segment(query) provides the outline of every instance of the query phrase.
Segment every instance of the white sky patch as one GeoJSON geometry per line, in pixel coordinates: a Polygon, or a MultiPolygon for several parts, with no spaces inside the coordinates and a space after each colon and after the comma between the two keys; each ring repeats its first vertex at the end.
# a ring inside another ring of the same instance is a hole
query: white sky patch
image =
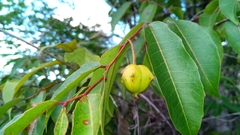
{"type": "MultiPolygon", "coordinates": [[[[108,13],[111,9],[111,7],[103,0],[73,0],[69,2],[73,2],[75,7],[74,9],[67,4],[60,3],[58,0],[51,0],[51,2],[46,0],[46,2],[48,2],[49,7],[53,8],[58,7],[55,11],[55,15],[54,17],[62,21],[67,18],[72,17],[73,19],[71,25],[76,26],[81,22],[83,24],[89,27],[91,27],[97,24],[101,26],[99,30],[101,30],[107,35],[108,35],[112,34],[110,21],[111,23],[111,17],[109,17],[108,13]]],[[[7,45],[2,42],[1,44],[2,48],[0,48],[0,53],[3,54],[12,53],[12,54],[18,50],[33,49],[33,51],[37,51],[36,50],[22,42],[17,40],[18,39],[14,39],[15,42],[17,42],[22,45],[21,46],[17,48],[9,49],[6,48],[7,45]]],[[[4,74],[9,74],[13,65],[9,65],[8,67],[4,67],[4,66],[8,60],[13,58],[14,57],[8,58],[4,57],[3,59],[0,55],[0,78],[4,74]]],[[[124,37],[129,30],[129,28],[123,29],[121,25],[116,25],[114,32],[115,33],[119,35],[120,37],[124,37]]],[[[113,40],[114,44],[116,45],[123,39],[118,37],[114,36],[112,40],[113,40]]],[[[32,0],[27,0],[25,1],[26,5],[32,6],[31,5],[32,0]]],[[[18,33],[12,31],[9,31],[11,34],[22,36],[18,33]]],[[[6,36],[2,33],[0,33],[0,38],[4,38],[6,36]]],[[[33,13],[34,12],[29,11],[25,12],[32,15],[33,13]]],[[[41,7],[41,3],[33,3],[36,5],[36,4],[40,4],[41,7]]],[[[15,26],[19,28],[24,26],[15,26]]],[[[22,56],[17,56],[14,58],[20,57],[22,56]]],[[[28,41],[28,39],[24,39],[24,40],[28,41]]]]}
{"type": "Polygon", "coordinates": [[[101,25],[101,28],[104,32],[109,33],[111,32],[111,27],[109,21],[110,23],[111,19],[108,15],[108,13],[110,10],[111,9],[109,5],[103,0],[74,0],[75,9],[70,9],[72,8],[65,4],[62,4],[57,8],[55,13],[56,15],[55,17],[62,21],[65,18],[73,17],[73,23],[72,21],[71,25],[76,26],[81,22],[83,24],[87,26],[91,27],[97,24],[101,25]]]}

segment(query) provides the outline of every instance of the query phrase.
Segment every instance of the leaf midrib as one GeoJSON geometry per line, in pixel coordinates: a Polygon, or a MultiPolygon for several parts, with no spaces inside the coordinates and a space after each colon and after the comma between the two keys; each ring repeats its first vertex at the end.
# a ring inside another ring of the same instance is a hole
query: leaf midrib
{"type": "MultiPolygon", "coordinates": [[[[177,91],[175,83],[174,83],[172,75],[169,69],[168,65],[164,56],[164,54],[161,49],[160,46],[159,42],[157,42],[157,38],[156,37],[154,33],[153,35],[153,29],[152,31],[151,27],[149,27],[150,31],[151,31],[155,41],[156,41],[157,44],[160,52],[162,52],[160,54],[162,55],[163,59],[166,64],[165,64],[167,69],[170,76],[170,78],[174,87],[174,89],[176,93],[178,98],[177,98],[181,107],[182,112],[184,112],[183,106],[181,101],[180,98],[178,91],[177,91]]],[[[185,121],[187,124],[186,123],[188,130],[189,131],[190,131],[189,122],[188,124],[187,118],[185,114],[186,113],[183,113],[185,120],[185,121]]],[[[158,86],[162,89],[160,85],[158,86]]],[[[166,99],[164,95],[163,95],[165,99],[166,99]]]]}

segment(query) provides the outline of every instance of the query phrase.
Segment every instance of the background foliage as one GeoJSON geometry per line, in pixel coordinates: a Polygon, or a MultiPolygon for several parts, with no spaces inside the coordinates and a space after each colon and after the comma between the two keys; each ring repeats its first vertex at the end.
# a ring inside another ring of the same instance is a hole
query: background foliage
{"type": "Polygon", "coordinates": [[[119,1],[111,0],[106,1],[111,7],[109,14],[112,19],[110,23],[113,31],[116,25],[131,29],[117,46],[111,46],[113,36],[118,36],[118,33],[113,33],[109,36],[98,30],[99,25],[90,28],[80,23],[77,27],[71,25],[72,18],[67,18],[63,21],[54,18],[54,8],[50,8],[46,1],[33,1],[29,7],[23,0],[15,1],[0,2],[0,10],[7,10],[6,14],[0,15],[1,32],[5,33],[5,38],[1,40],[1,47],[6,46],[10,49],[17,51],[12,54],[1,54],[1,57],[8,58],[8,63],[4,66],[13,65],[10,73],[3,73],[0,82],[1,97],[0,102],[0,134],[8,134],[93,134],[187,134],[240,134],[239,115],[240,109],[239,105],[240,75],[240,39],[239,14],[240,4],[238,0],[184,0],[128,1],[123,0],[119,1]],[[150,87],[135,100],[120,82],[121,70],[128,64],[132,62],[131,53],[128,43],[128,39],[133,41],[137,57],[137,63],[147,65],[156,76],[150,87]],[[22,50],[20,46],[34,46],[36,50],[28,49],[22,50]],[[19,35],[13,35],[7,32],[13,31],[19,35]]]}

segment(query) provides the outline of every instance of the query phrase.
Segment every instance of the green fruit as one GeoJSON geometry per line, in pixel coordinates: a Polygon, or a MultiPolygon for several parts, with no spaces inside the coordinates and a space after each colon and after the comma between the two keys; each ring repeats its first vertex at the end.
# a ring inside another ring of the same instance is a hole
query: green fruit
{"type": "Polygon", "coordinates": [[[153,74],[150,71],[146,66],[142,65],[130,64],[124,70],[122,76],[121,81],[126,88],[127,88],[129,92],[133,93],[134,96],[137,97],[139,93],[140,93],[146,90],[150,83],[154,78],[153,74]]]}

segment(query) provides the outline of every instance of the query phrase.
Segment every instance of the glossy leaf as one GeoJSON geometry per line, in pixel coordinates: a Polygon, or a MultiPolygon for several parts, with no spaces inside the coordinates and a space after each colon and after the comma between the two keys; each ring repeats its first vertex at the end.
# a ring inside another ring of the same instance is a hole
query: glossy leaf
{"type": "MultiPolygon", "coordinates": [[[[59,101],[61,101],[69,92],[70,91],[76,86],[86,77],[95,70],[99,67],[99,63],[97,62],[89,62],[91,63],[87,63],[73,73],[67,78],[66,79],[64,83],[56,90],[52,97],[52,99],[59,101]]],[[[55,108],[51,108],[53,109],[49,109],[46,115],[47,122],[55,108]]]]}
{"type": "Polygon", "coordinates": [[[65,135],[67,131],[68,127],[68,120],[66,112],[66,108],[63,108],[56,122],[54,130],[54,135],[65,135]]]}
{"type": "Polygon", "coordinates": [[[173,11],[171,12],[174,13],[178,19],[178,20],[183,19],[184,15],[184,13],[182,9],[182,8],[177,7],[173,7],[169,10],[173,11]]]}
{"type": "Polygon", "coordinates": [[[77,50],[77,41],[75,40],[72,41],[67,43],[60,43],[55,45],[42,47],[40,51],[41,52],[45,49],[50,48],[54,48],[52,47],[59,48],[64,49],[62,50],[69,52],[73,52],[76,48],[77,50]]]}
{"type": "MultiPolygon", "coordinates": [[[[59,115],[62,111],[62,106],[60,105],[55,107],[53,113],[52,111],[51,117],[54,122],[56,122],[59,116],[59,115]]],[[[75,96],[77,88],[77,86],[73,87],[75,88],[72,88],[66,96],[65,95],[63,99],[62,97],[62,100],[59,101],[63,102],[75,96]]]]}
{"type": "Polygon", "coordinates": [[[240,111],[240,106],[238,104],[234,103],[231,102],[231,100],[230,102],[228,98],[224,97],[222,97],[222,103],[223,107],[227,108],[230,112],[235,113],[239,113],[240,111]]]}
{"type": "Polygon", "coordinates": [[[17,71],[19,68],[23,67],[23,66],[27,60],[27,57],[22,57],[24,58],[20,58],[16,59],[16,60],[13,66],[11,71],[11,75],[14,75],[17,71]]]}
{"type": "Polygon", "coordinates": [[[86,63],[95,61],[99,61],[100,57],[97,55],[95,55],[91,53],[85,48],[81,47],[82,48],[79,48],[70,53],[66,53],[64,54],[64,58],[66,62],[72,62],[76,63],[80,66],[81,66],[86,63]]]}
{"type": "Polygon", "coordinates": [[[14,96],[14,92],[15,94],[14,89],[17,85],[18,83],[18,81],[7,81],[3,89],[2,94],[3,101],[6,103],[12,100],[14,96]]]}
{"type": "Polygon", "coordinates": [[[59,61],[53,61],[51,62],[45,63],[40,65],[40,66],[37,67],[32,69],[31,72],[30,72],[23,77],[18,83],[15,88],[15,93],[17,93],[17,92],[20,88],[29,78],[31,76],[37,72],[38,71],[46,67],[49,67],[57,64],[61,64],[60,63],[59,61]]]}
{"type": "Polygon", "coordinates": [[[44,116],[43,114],[39,116],[36,120],[36,122],[33,129],[32,134],[33,135],[42,135],[44,131],[46,125],[45,124],[45,114],[44,116]]]}
{"type": "Polygon", "coordinates": [[[229,44],[233,49],[233,50],[239,54],[240,54],[240,37],[239,39],[240,35],[240,26],[236,25],[233,23],[229,21],[225,23],[224,26],[224,33],[229,44]]]}
{"type": "Polygon", "coordinates": [[[132,2],[125,2],[114,14],[113,12],[111,23],[112,30],[114,30],[115,26],[118,22],[123,16],[130,6],[132,2]]]}
{"type": "Polygon", "coordinates": [[[223,54],[221,42],[217,35],[212,31],[208,29],[204,29],[196,24],[188,21],[177,21],[175,22],[169,22],[168,25],[173,32],[174,32],[181,38],[184,45],[187,51],[198,66],[199,72],[201,76],[201,80],[203,84],[205,92],[206,92],[211,95],[218,97],[220,96],[218,90],[219,81],[220,77],[220,72],[222,57],[222,52],[223,54]]]}
{"type": "Polygon", "coordinates": [[[20,115],[17,115],[12,119],[5,125],[3,125],[5,126],[0,129],[0,135],[3,135],[6,128],[10,126],[11,124],[15,122],[22,116],[24,115],[22,114],[18,114],[20,115]]]}
{"type": "Polygon", "coordinates": [[[149,4],[149,5],[145,7],[143,11],[140,15],[140,19],[139,22],[151,22],[152,21],[157,9],[157,5],[155,4],[149,4]]]}
{"type": "Polygon", "coordinates": [[[0,107],[0,117],[5,114],[8,110],[18,103],[24,99],[22,98],[19,98],[12,100],[6,103],[0,107]]]}
{"type": "MultiPolygon", "coordinates": [[[[14,98],[15,88],[19,82],[17,81],[7,81],[4,87],[2,92],[2,96],[4,103],[6,103],[10,101],[14,98]]],[[[11,117],[10,113],[11,115],[11,109],[10,107],[8,111],[9,117],[11,117]]]]}
{"type": "Polygon", "coordinates": [[[200,25],[203,26],[207,27],[212,29],[214,25],[219,14],[219,9],[218,11],[219,6],[218,4],[218,0],[215,0],[211,2],[205,7],[204,12],[204,13],[200,15],[199,22],[200,25]]]}
{"type": "Polygon", "coordinates": [[[235,24],[237,25],[239,22],[236,15],[237,11],[238,0],[219,0],[219,3],[220,9],[222,13],[223,14],[230,20],[235,24]]]}
{"type": "Polygon", "coordinates": [[[73,113],[73,118],[72,123],[73,121],[72,131],[72,135],[97,135],[100,125],[100,120],[101,118],[99,114],[101,113],[100,107],[101,105],[99,101],[100,101],[102,97],[101,96],[100,94],[88,94],[88,96],[81,100],[83,100],[84,101],[79,101],[76,105],[75,109],[73,113]]]}
{"type": "Polygon", "coordinates": [[[197,134],[200,127],[202,118],[204,113],[203,112],[204,96],[205,96],[196,64],[189,55],[185,49],[180,38],[167,27],[167,25],[161,22],[154,22],[150,24],[145,28],[146,40],[148,45],[147,50],[152,67],[157,79],[159,86],[166,101],[171,119],[175,127],[180,133],[185,135],[190,134],[194,135],[197,134]]]}
{"type": "Polygon", "coordinates": [[[96,69],[100,66],[98,62],[89,62],[91,63],[87,63],[70,75],[64,82],[55,92],[52,97],[52,99],[60,101],[58,100],[60,100],[74,87],[78,84],[86,77],[96,69]]]}
{"type": "Polygon", "coordinates": [[[42,103],[26,111],[15,121],[4,130],[4,134],[9,135],[17,135],[22,131],[34,120],[39,116],[45,112],[47,110],[53,106],[56,105],[57,101],[51,100],[43,102],[42,103]]]}
{"type": "MultiPolygon", "coordinates": [[[[109,108],[109,104],[110,94],[116,76],[119,71],[119,68],[122,61],[129,47],[129,45],[125,47],[125,48],[119,56],[115,63],[110,68],[108,73],[106,82],[103,82],[103,81],[93,88],[93,90],[89,93],[96,94],[100,94],[104,96],[99,102],[103,102],[102,109],[103,110],[102,115],[103,113],[101,124],[102,125],[106,124],[105,121],[105,110],[107,114],[108,113],[109,116],[112,116],[113,111],[110,110],[113,110],[109,108]]],[[[144,23],[139,23],[139,24],[132,28],[130,31],[119,44],[119,45],[112,48],[106,52],[102,55],[100,61],[101,65],[107,65],[115,58],[118,53],[120,49],[122,44],[128,40],[134,33],[142,27],[144,23]]],[[[99,68],[94,72],[90,82],[89,85],[93,84],[104,75],[106,74],[105,71],[105,69],[101,68],[99,68]]],[[[101,126],[102,130],[101,130],[103,133],[103,126],[101,126]]]]}

